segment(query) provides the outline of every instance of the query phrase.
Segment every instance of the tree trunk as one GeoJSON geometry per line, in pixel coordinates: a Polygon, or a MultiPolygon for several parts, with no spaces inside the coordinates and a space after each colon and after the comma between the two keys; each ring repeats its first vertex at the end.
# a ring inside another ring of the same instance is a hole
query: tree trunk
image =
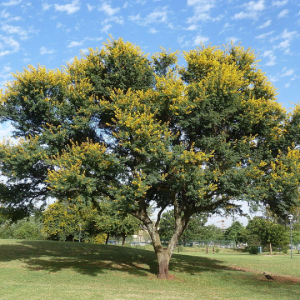
{"type": "Polygon", "coordinates": [[[125,245],[126,235],[123,235],[122,238],[122,246],[124,246],[125,245]]]}
{"type": "Polygon", "coordinates": [[[172,250],[170,246],[171,242],[168,247],[169,248],[163,248],[160,238],[159,233],[157,228],[150,219],[147,219],[144,223],[146,226],[152,241],[154,249],[156,254],[158,265],[158,278],[161,279],[168,279],[169,277],[169,264],[170,258],[172,254],[172,250]]]}
{"type": "Polygon", "coordinates": [[[107,237],[105,243],[107,246],[109,238],[109,234],[107,234],[107,237]]]}
{"type": "Polygon", "coordinates": [[[272,254],[272,245],[273,244],[269,243],[270,253],[271,256],[272,254]]]}
{"type": "MultiPolygon", "coordinates": [[[[181,212],[178,207],[178,204],[176,200],[174,200],[175,231],[169,243],[167,248],[163,248],[160,238],[158,227],[159,226],[160,214],[158,215],[158,219],[155,225],[148,215],[147,210],[147,205],[140,207],[140,211],[136,211],[134,216],[141,220],[146,227],[151,238],[156,255],[158,263],[158,279],[169,279],[169,264],[171,256],[182,234],[188,223],[190,216],[188,214],[181,216],[181,212]]],[[[164,208],[160,211],[162,212],[164,208]]]]}
{"type": "Polygon", "coordinates": [[[162,251],[156,252],[156,254],[158,262],[158,278],[161,279],[169,279],[169,270],[170,254],[168,250],[166,249],[162,249],[162,251]]]}

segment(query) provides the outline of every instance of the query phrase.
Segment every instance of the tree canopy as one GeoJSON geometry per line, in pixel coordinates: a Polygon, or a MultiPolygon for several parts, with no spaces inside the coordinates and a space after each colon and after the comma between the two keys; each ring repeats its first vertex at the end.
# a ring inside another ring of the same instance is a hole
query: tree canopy
{"type": "Polygon", "coordinates": [[[79,207],[90,205],[97,207],[102,200],[111,202],[115,210],[130,214],[140,220],[149,231],[158,260],[160,278],[168,277],[169,260],[177,242],[194,214],[219,213],[226,211],[240,211],[235,200],[244,200],[253,203],[260,201],[279,215],[285,215],[298,200],[299,172],[299,137],[300,110],[298,106],[290,116],[276,101],[276,91],[262,71],[258,68],[254,52],[239,45],[223,49],[211,46],[198,47],[182,54],[186,62],[184,66],[177,66],[178,52],[169,52],[163,49],[150,58],[136,46],[120,39],[108,41],[101,50],[92,50],[81,59],[76,59],[63,70],[49,70],[41,66],[36,67],[30,66],[21,73],[17,73],[1,96],[0,115],[1,121],[11,121],[15,129],[14,136],[19,139],[17,144],[5,142],[0,146],[1,172],[8,180],[0,185],[1,200],[13,212],[29,212],[35,201],[44,201],[49,196],[74,203],[79,207]],[[161,214],[168,207],[174,208],[175,228],[166,251],[161,244],[158,228],[161,214]],[[159,211],[157,221],[153,223],[147,210],[153,203],[159,211]]]}
{"type": "Polygon", "coordinates": [[[237,246],[238,244],[246,241],[245,234],[245,227],[238,221],[236,221],[232,223],[230,227],[229,227],[225,230],[224,235],[227,240],[234,240],[237,246]]]}
{"type": "Polygon", "coordinates": [[[253,245],[268,246],[271,254],[272,254],[272,246],[276,246],[284,248],[289,244],[289,238],[288,229],[282,225],[273,222],[269,220],[262,218],[256,217],[250,221],[246,227],[246,238],[249,245],[253,245]]]}

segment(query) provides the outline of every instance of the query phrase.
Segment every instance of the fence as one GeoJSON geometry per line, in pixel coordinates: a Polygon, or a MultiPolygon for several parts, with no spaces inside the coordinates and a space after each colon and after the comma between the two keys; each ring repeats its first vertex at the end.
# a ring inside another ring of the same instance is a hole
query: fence
{"type": "Polygon", "coordinates": [[[182,246],[195,247],[206,247],[225,248],[236,248],[236,244],[234,241],[230,240],[191,240],[189,241],[180,241],[178,244],[182,246]]]}

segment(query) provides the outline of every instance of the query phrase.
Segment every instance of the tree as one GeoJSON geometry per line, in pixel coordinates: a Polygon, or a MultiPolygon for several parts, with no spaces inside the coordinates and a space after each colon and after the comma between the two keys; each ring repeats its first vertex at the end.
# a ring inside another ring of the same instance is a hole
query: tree
{"type": "Polygon", "coordinates": [[[272,254],[272,247],[275,246],[281,247],[283,248],[287,246],[289,242],[289,238],[288,231],[284,226],[262,218],[256,217],[250,220],[246,228],[246,237],[249,245],[259,245],[264,246],[268,245],[270,253],[272,254]]]}
{"type": "MultiPolygon", "coordinates": [[[[189,223],[187,227],[181,237],[184,243],[189,240],[199,239],[199,236],[203,233],[204,229],[204,224],[206,223],[207,219],[207,218],[202,215],[193,215],[190,219],[189,223]]],[[[159,232],[161,240],[164,241],[169,241],[171,238],[175,229],[175,222],[174,213],[172,210],[165,212],[162,216],[159,228],[159,232]]]]}
{"type": "Polygon", "coordinates": [[[95,226],[100,232],[105,233],[107,237],[106,240],[106,245],[110,236],[118,237],[122,237],[122,246],[124,246],[125,242],[127,236],[132,235],[140,229],[141,222],[137,219],[130,215],[125,215],[119,211],[115,211],[111,206],[110,203],[104,202],[100,204],[100,214],[95,218],[95,222],[96,222],[95,226]]]}
{"type": "Polygon", "coordinates": [[[227,240],[231,240],[235,241],[236,245],[237,245],[242,242],[245,242],[245,227],[238,221],[236,221],[232,223],[230,227],[227,228],[224,234],[224,235],[227,240]]]}
{"type": "Polygon", "coordinates": [[[263,73],[257,68],[254,53],[238,45],[225,50],[215,47],[201,47],[184,53],[186,67],[177,67],[177,54],[163,51],[154,55],[151,60],[136,46],[119,39],[108,41],[101,50],[93,50],[80,60],[76,59],[63,71],[49,71],[42,67],[30,67],[22,73],[17,73],[14,80],[1,97],[0,115],[2,121],[11,121],[16,128],[14,136],[22,138],[17,145],[5,143],[0,147],[1,171],[7,178],[7,182],[0,185],[1,200],[13,211],[28,212],[36,200],[45,200],[49,195],[81,206],[92,205],[97,207],[103,198],[111,202],[115,210],[130,214],[140,220],[149,232],[157,257],[159,278],[168,278],[169,261],[177,243],[194,214],[219,213],[226,211],[240,211],[235,201],[242,199],[251,203],[260,201],[278,214],[286,214],[298,199],[300,156],[297,146],[299,139],[300,109],[296,109],[290,118],[276,101],[274,88],[263,73]],[[162,213],[168,207],[174,208],[175,228],[166,250],[162,245],[158,229],[162,213]],[[154,203],[159,212],[157,222],[152,222],[147,209],[154,203]]]}
{"type": "Polygon", "coordinates": [[[208,226],[204,226],[203,231],[200,237],[198,238],[205,240],[223,240],[224,238],[224,234],[221,228],[218,227],[214,225],[206,225],[208,226]]]}
{"type": "Polygon", "coordinates": [[[13,223],[9,220],[3,218],[0,224],[0,238],[3,239],[17,239],[38,240],[42,240],[46,239],[42,232],[42,223],[41,218],[37,215],[27,218],[19,220],[18,221],[13,223]]]}
{"type": "Polygon", "coordinates": [[[47,209],[43,212],[43,232],[51,239],[63,241],[70,240],[74,241],[80,239],[84,241],[88,241],[91,236],[96,236],[97,232],[95,232],[95,219],[97,211],[89,208],[80,210],[73,204],[67,203],[56,202],[49,205],[47,209]]]}

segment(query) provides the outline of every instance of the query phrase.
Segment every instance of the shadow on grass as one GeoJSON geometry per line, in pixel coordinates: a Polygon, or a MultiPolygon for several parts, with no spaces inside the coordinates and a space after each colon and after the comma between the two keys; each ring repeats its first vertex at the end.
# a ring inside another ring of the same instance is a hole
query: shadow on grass
{"type": "MultiPolygon", "coordinates": [[[[127,247],[66,242],[44,241],[28,241],[22,240],[16,241],[4,240],[0,241],[0,262],[4,262],[21,261],[23,266],[31,271],[42,271],[50,273],[54,273],[66,270],[89,276],[96,276],[102,274],[112,275],[117,274],[128,274],[132,276],[146,276],[152,278],[156,278],[157,270],[157,263],[154,251],[127,247]]],[[[177,274],[196,275],[195,278],[200,278],[205,273],[212,273],[212,276],[224,283],[226,282],[230,285],[239,286],[256,286],[267,287],[275,290],[278,286],[278,282],[267,282],[263,275],[247,272],[234,267],[226,266],[224,261],[204,256],[193,256],[178,254],[174,253],[170,263],[170,268],[171,274],[177,274]]]]}
{"type": "MultiPolygon", "coordinates": [[[[0,261],[5,262],[15,260],[20,260],[25,263],[27,268],[31,270],[44,270],[51,273],[58,272],[62,270],[69,269],[85,275],[93,276],[110,271],[124,272],[138,276],[157,275],[157,260],[154,252],[146,250],[127,247],[66,242],[44,241],[24,241],[20,240],[14,242],[0,243],[0,261]]],[[[170,264],[170,271],[172,271],[190,274],[195,274],[207,271],[234,270],[230,268],[222,265],[222,261],[204,257],[199,257],[177,254],[173,254],[170,264]]]]}

